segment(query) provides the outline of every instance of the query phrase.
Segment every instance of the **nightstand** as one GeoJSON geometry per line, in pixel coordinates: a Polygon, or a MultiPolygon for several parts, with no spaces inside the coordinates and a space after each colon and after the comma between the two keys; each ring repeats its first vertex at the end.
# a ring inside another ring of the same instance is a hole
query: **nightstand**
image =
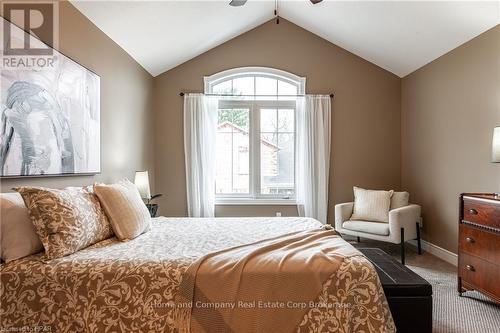
{"type": "Polygon", "coordinates": [[[146,206],[148,209],[150,213],[151,217],[156,217],[157,212],[158,208],[158,204],[146,204],[146,206]]]}

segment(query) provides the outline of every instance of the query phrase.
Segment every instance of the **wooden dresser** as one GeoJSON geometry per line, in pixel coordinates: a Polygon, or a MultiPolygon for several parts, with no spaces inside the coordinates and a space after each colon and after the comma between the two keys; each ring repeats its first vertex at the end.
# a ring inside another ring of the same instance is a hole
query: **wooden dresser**
{"type": "Polygon", "coordinates": [[[460,200],[459,237],[458,270],[458,292],[461,294],[466,291],[471,290],[476,290],[488,296],[500,304],[500,199],[491,194],[461,194],[460,200]]]}

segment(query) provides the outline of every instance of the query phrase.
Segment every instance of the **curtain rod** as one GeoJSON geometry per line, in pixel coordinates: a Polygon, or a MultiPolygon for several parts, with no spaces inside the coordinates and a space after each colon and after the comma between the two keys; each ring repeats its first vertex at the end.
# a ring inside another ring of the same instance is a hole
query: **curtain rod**
{"type": "MultiPolygon", "coordinates": [[[[305,94],[287,95],[245,95],[227,94],[211,94],[209,93],[204,95],[211,96],[230,97],[301,97],[306,96],[305,94]]],[[[335,94],[331,93],[329,95],[330,98],[333,98],[335,94]]],[[[184,92],[180,92],[179,94],[180,96],[184,96],[185,94],[184,92]]]]}

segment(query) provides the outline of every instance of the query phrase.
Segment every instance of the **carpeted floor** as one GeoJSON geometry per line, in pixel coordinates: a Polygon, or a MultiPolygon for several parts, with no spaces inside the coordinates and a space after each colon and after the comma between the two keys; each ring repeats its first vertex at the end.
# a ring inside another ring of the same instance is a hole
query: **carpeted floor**
{"type": "MultiPolygon", "coordinates": [[[[456,267],[430,254],[424,252],[423,255],[418,255],[411,245],[407,245],[407,266],[421,276],[431,283],[433,290],[433,332],[442,333],[500,333],[500,306],[477,292],[466,292],[463,297],[460,298],[456,290],[457,286],[456,267]]],[[[399,246],[384,243],[362,240],[359,246],[366,247],[377,247],[389,253],[399,260],[399,246]]]]}

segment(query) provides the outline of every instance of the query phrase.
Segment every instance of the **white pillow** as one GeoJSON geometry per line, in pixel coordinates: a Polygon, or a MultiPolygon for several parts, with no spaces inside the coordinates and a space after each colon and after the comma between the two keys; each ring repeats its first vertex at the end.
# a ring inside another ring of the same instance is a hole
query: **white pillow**
{"type": "Polygon", "coordinates": [[[130,240],[149,230],[151,222],[151,216],[139,193],[137,187],[127,179],[118,183],[109,185],[101,184],[94,184],[94,191],[102,205],[109,219],[114,232],[118,239],[123,240],[130,240]]]}
{"type": "Polygon", "coordinates": [[[27,207],[21,195],[17,193],[4,193],[0,194],[0,257],[6,262],[21,258],[43,251],[43,246],[30,219],[27,207]]]}
{"type": "Polygon", "coordinates": [[[391,204],[391,197],[394,191],[367,190],[357,187],[353,187],[355,199],[353,213],[350,220],[362,220],[374,222],[388,222],[390,206],[391,204]]]}
{"type": "Polygon", "coordinates": [[[403,192],[394,192],[391,198],[391,202],[390,209],[391,210],[407,206],[409,205],[409,193],[405,191],[403,192]]]}

